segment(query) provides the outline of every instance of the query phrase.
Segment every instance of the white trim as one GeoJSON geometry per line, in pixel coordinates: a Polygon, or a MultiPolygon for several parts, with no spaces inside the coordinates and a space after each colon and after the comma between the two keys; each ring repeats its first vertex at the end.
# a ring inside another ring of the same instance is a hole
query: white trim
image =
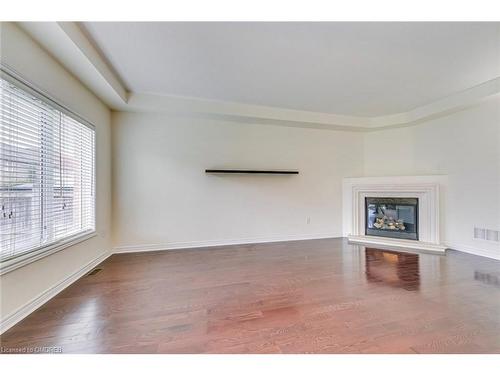
{"type": "Polygon", "coordinates": [[[303,235],[275,236],[265,237],[243,238],[238,239],[216,240],[193,241],[179,242],[174,242],[158,244],[126,245],[114,247],[112,252],[115,254],[133,252],[144,252],[170,250],[200,248],[222,246],[246,244],[253,244],[275,242],[297,241],[304,240],[335,238],[339,238],[339,234],[329,233],[319,233],[321,234],[303,235]]]}
{"type": "Polygon", "coordinates": [[[345,178],[343,182],[343,236],[354,242],[365,242],[379,245],[404,247],[412,249],[444,252],[446,247],[440,240],[440,229],[442,225],[440,214],[440,197],[442,188],[446,188],[447,182],[447,176],[404,176],[345,178]],[[383,237],[366,236],[365,231],[365,197],[413,197],[418,198],[419,206],[418,218],[419,240],[404,241],[383,237]]]}
{"type": "Polygon", "coordinates": [[[45,257],[92,238],[97,236],[97,233],[94,229],[93,231],[79,234],[75,236],[61,240],[57,242],[26,253],[18,257],[0,263],[0,276],[8,273],[45,257]]]}
{"type": "Polygon", "coordinates": [[[452,114],[496,96],[500,95],[500,76],[442,99],[406,112],[375,117],[364,117],[325,113],[250,104],[192,97],[173,95],[165,95],[130,92],[127,104],[115,109],[122,111],[180,114],[196,114],[200,116],[219,116],[217,118],[246,123],[254,123],[335,130],[362,131],[374,131],[413,125],[433,119],[452,114]]]}
{"type": "Polygon", "coordinates": [[[348,238],[349,242],[352,243],[372,245],[381,246],[391,248],[401,248],[410,251],[415,250],[432,253],[440,254],[444,255],[447,248],[446,245],[435,244],[426,242],[401,239],[389,238],[373,236],[361,236],[350,235],[348,238]]]}
{"type": "Polygon", "coordinates": [[[447,245],[448,249],[453,250],[460,252],[467,253],[472,255],[485,257],[493,259],[500,260],[500,253],[494,254],[491,252],[483,248],[460,244],[458,243],[447,243],[447,245]]]}
{"type": "Polygon", "coordinates": [[[16,24],[33,39],[43,47],[84,84],[98,97],[111,108],[118,107],[126,103],[128,95],[126,88],[118,76],[104,59],[85,33],[76,22],[20,22],[16,24]]]}
{"type": "Polygon", "coordinates": [[[113,254],[107,251],[102,254],[56,284],[43,292],[34,298],[16,311],[12,313],[0,322],[0,334],[2,334],[25,318],[62,291],[80,278],[96,266],[113,254]]]}
{"type": "Polygon", "coordinates": [[[353,116],[330,113],[298,110],[245,103],[175,95],[161,95],[133,92],[129,92],[114,70],[99,53],[89,35],[74,22],[19,22],[20,27],[41,45],[87,86],[113,110],[138,112],[181,113],[226,116],[231,116],[233,121],[278,124],[286,126],[294,126],[335,130],[372,131],[389,128],[414,125],[422,122],[451,114],[500,94],[500,77],[494,78],[406,112],[371,117],[353,116]]]}
{"type": "Polygon", "coordinates": [[[376,117],[372,117],[370,123],[371,130],[377,130],[418,124],[419,123],[448,115],[452,113],[457,112],[477,104],[492,97],[500,95],[500,77],[496,77],[492,79],[468,88],[462,91],[454,93],[446,97],[416,108],[407,112],[391,115],[376,117]]]}

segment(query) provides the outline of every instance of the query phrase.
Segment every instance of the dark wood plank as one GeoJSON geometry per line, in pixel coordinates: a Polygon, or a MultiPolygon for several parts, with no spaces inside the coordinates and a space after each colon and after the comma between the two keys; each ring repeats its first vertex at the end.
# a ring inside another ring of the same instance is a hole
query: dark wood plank
{"type": "Polygon", "coordinates": [[[344,239],[325,239],[185,250],[114,255],[98,266],[103,271],[82,278],[0,337],[1,347],[8,348],[47,346],[61,347],[63,353],[500,353],[500,286],[492,281],[500,278],[500,261],[450,251],[446,256],[389,251],[348,244],[344,239]]]}

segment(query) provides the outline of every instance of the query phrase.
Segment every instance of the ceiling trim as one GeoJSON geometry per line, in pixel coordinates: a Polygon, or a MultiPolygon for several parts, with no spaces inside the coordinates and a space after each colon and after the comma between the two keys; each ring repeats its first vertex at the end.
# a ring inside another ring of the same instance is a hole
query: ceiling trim
{"type": "Polygon", "coordinates": [[[128,92],[117,76],[88,37],[76,22],[21,22],[20,26],[45,48],[113,110],[131,112],[169,113],[223,119],[247,123],[262,123],[336,130],[369,131],[413,125],[458,111],[500,94],[500,76],[491,80],[441,99],[406,112],[376,117],[361,117],[299,110],[191,97],[128,92]]]}
{"type": "Polygon", "coordinates": [[[128,103],[124,111],[169,113],[186,114],[191,113],[198,114],[229,116],[235,119],[240,118],[247,123],[249,119],[262,120],[285,121],[300,123],[306,123],[349,128],[354,127],[370,127],[370,119],[358,117],[306,111],[232,102],[178,96],[136,93],[130,93],[128,103]]]}
{"type": "Polygon", "coordinates": [[[376,117],[371,118],[370,128],[375,129],[379,128],[403,126],[415,124],[435,118],[447,115],[451,113],[456,112],[479,103],[489,98],[500,94],[500,77],[495,78],[465,90],[416,108],[407,112],[391,115],[376,117]]]}
{"type": "Polygon", "coordinates": [[[409,126],[450,114],[479,103],[489,98],[500,94],[500,77],[496,78],[429,104],[421,106],[407,112],[384,116],[374,117],[359,117],[297,110],[229,102],[177,96],[167,96],[154,94],[130,93],[127,106],[120,110],[130,112],[144,112],[190,114],[205,115],[212,118],[216,116],[242,122],[254,122],[286,125],[289,121],[291,126],[296,126],[338,130],[374,131],[394,127],[409,126]]]}
{"type": "Polygon", "coordinates": [[[112,108],[121,106],[127,102],[128,97],[128,93],[121,81],[112,70],[80,28],[76,22],[18,22],[19,26],[59,61],[74,75],[108,106],[112,108]]]}

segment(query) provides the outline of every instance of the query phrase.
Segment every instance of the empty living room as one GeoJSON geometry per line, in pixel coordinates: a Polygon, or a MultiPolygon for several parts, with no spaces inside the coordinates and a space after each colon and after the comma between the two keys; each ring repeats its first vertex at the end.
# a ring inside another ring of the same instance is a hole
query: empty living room
{"type": "Polygon", "coordinates": [[[229,12],[228,16],[164,18],[140,16],[117,19],[96,9],[75,21],[74,13],[52,15],[49,8],[47,18],[26,19],[19,13],[0,23],[0,344],[2,361],[18,366],[37,358],[73,358],[65,354],[123,354],[119,356],[75,356],[64,373],[105,358],[139,358],[147,368],[158,357],[200,366],[195,372],[207,371],[210,358],[236,362],[234,371],[250,371],[245,358],[266,362],[282,357],[282,365],[313,372],[322,359],[369,367],[376,354],[402,362],[407,369],[417,365],[417,358],[447,359],[449,354],[476,354],[452,357],[442,370],[461,366],[461,360],[500,361],[500,16],[496,19],[398,19],[394,17],[325,20],[320,17],[259,18],[260,8],[248,19],[229,12]]]}

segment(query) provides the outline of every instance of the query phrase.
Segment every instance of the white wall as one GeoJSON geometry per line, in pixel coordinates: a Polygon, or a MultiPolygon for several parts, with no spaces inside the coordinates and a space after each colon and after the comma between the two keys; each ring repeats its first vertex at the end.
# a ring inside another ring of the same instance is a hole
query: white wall
{"type": "Polygon", "coordinates": [[[362,172],[363,136],[359,133],[250,124],[152,114],[113,113],[114,200],[113,219],[115,247],[133,249],[198,246],[213,244],[251,242],[286,239],[342,236],[342,178],[346,176],[359,176],[362,172]],[[204,174],[205,168],[216,168],[298,169],[301,174],[288,176],[220,176],[204,174]]]}
{"type": "Polygon", "coordinates": [[[241,124],[232,122],[149,114],[113,113],[114,175],[114,211],[113,221],[114,245],[120,250],[154,249],[196,246],[224,243],[253,242],[277,239],[309,238],[325,236],[341,236],[341,180],[348,176],[379,176],[444,174],[450,176],[446,197],[442,238],[448,246],[460,250],[500,258],[499,243],[472,239],[474,226],[500,230],[500,98],[495,98],[456,113],[410,127],[363,133],[318,130],[266,125],[241,124]],[[272,168],[298,168],[299,176],[207,176],[202,172],[211,167],[272,168]]]}
{"type": "Polygon", "coordinates": [[[366,176],[419,175],[445,174],[449,175],[444,228],[444,242],[455,249],[493,257],[500,259],[500,243],[472,239],[474,226],[500,231],[500,97],[495,97],[481,104],[456,113],[411,127],[374,132],[365,134],[365,154],[364,163],[366,176]]]}
{"type": "Polygon", "coordinates": [[[96,126],[97,188],[97,216],[96,220],[97,236],[23,267],[1,276],[0,281],[1,294],[0,315],[2,320],[8,317],[36,297],[80,269],[86,264],[111,249],[110,235],[111,209],[110,119],[109,110],[86,88],[34,42],[31,38],[15,25],[10,23],[1,23],[1,59],[25,78],[49,93],[68,107],[81,115],[96,126]]]}

